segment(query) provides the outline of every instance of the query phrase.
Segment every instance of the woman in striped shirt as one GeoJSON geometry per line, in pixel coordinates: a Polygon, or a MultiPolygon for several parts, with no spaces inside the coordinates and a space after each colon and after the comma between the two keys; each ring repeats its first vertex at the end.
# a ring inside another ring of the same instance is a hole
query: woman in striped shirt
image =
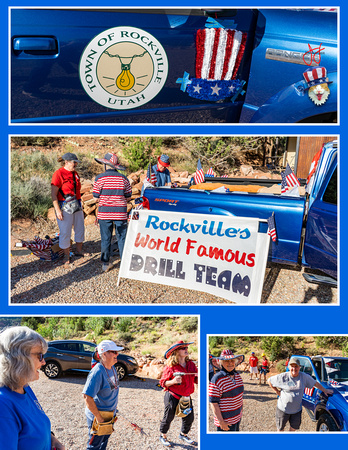
{"type": "Polygon", "coordinates": [[[209,399],[214,415],[214,423],[217,427],[217,431],[239,431],[239,428],[242,414],[244,385],[241,377],[234,368],[244,360],[244,355],[239,355],[235,356],[231,350],[225,349],[218,358],[221,369],[213,377],[209,385],[209,399]]]}

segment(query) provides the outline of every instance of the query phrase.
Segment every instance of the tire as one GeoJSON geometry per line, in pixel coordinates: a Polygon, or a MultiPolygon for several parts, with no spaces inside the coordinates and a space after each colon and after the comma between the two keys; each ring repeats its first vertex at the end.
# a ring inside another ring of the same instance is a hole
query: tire
{"type": "Polygon", "coordinates": [[[317,424],[317,431],[323,432],[334,431],[340,431],[332,417],[328,414],[327,413],[323,413],[319,418],[317,424]]]}
{"type": "Polygon", "coordinates": [[[120,381],[124,379],[127,375],[127,369],[124,365],[120,363],[116,363],[115,366],[118,376],[118,377],[120,381]]]}
{"type": "Polygon", "coordinates": [[[60,365],[57,363],[52,361],[48,361],[50,362],[47,362],[43,369],[46,376],[51,379],[59,377],[62,371],[60,365]]]}

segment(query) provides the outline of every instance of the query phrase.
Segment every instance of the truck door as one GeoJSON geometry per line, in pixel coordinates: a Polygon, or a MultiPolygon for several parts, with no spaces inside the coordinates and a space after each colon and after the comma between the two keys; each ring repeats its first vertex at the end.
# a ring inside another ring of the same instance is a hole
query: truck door
{"type": "MultiPolygon", "coordinates": [[[[313,412],[314,412],[315,406],[315,397],[317,389],[316,388],[308,389],[306,388],[303,396],[302,403],[304,407],[313,412]]],[[[300,363],[301,363],[301,367],[300,371],[309,375],[313,377],[313,379],[317,380],[317,375],[314,369],[312,361],[307,357],[299,357],[300,363]]]]}
{"type": "MultiPolygon", "coordinates": [[[[258,11],[251,9],[231,9],[208,10],[200,8],[194,9],[89,9],[77,8],[63,9],[17,8],[11,10],[11,122],[77,122],[166,123],[211,123],[238,122],[245,96],[227,88],[228,95],[224,96],[218,85],[212,93],[213,98],[205,98],[205,89],[195,96],[189,94],[188,81],[196,77],[197,59],[197,34],[199,30],[224,29],[237,30],[243,37],[243,54],[238,53],[238,69],[232,76],[247,83],[258,11]],[[119,78],[123,72],[127,75],[129,84],[125,85],[126,76],[119,78]]],[[[216,50],[211,59],[218,67],[226,66],[222,52],[216,50]]],[[[214,80],[222,80],[217,73],[214,68],[214,80]]]]}
{"type": "Polygon", "coordinates": [[[316,198],[309,209],[305,238],[303,256],[302,261],[303,265],[321,270],[333,278],[337,279],[337,154],[335,160],[331,166],[326,177],[323,182],[316,198]]]}

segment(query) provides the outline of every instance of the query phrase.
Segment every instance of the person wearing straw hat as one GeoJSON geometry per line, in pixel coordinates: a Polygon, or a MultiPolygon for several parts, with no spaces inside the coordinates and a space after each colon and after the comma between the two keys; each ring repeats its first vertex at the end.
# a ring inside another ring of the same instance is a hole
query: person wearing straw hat
{"type": "Polygon", "coordinates": [[[165,389],[164,402],[165,408],[163,418],[160,425],[160,441],[164,446],[171,447],[171,443],[167,440],[167,432],[169,431],[170,425],[176,415],[182,418],[181,432],[178,438],[187,444],[196,444],[193,440],[188,437],[194,418],[193,406],[190,397],[194,390],[194,384],[198,384],[198,371],[197,367],[193,361],[189,359],[188,352],[188,346],[194,342],[185,343],[181,340],[170,347],[165,353],[164,358],[168,360],[159,383],[165,389]],[[187,407],[182,411],[179,406],[183,401],[187,401],[187,407]]]}
{"type": "Polygon", "coordinates": [[[84,215],[81,205],[81,192],[80,194],[81,185],[79,176],[75,169],[79,161],[76,154],[68,152],[57,160],[62,163],[62,167],[53,174],[51,182],[51,195],[59,229],[59,246],[64,252],[64,260],[63,258],[64,267],[68,267],[71,262],[70,255],[70,243],[72,228],[74,228],[76,247],[75,256],[84,256],[82,250],[83,242],[85,238],[84,215]]]}
{"type": "Polygon", "coordinates": [[[230,349],[224,349],[221,353],[220,357],[216,357],[219,361],[221,370],[215,374],[211,380],[209,386],[209,400],[214,416],[214,423],[217,427],[217,431],[239,431],[242,414],[244,385],[241,377],[235,369],[235,367],[244,361],[244,355],[235,355],[230,349]]]}
{"type": "Polygon", "coordinates": [[[278,397],[276,412],[276,421],[277,431],[284,431],[286,425],[289,421],[291,432],[299,430],[301,424],[302,406],[302,399],[305,389],[317,388],[326,395],[332,394],[333,390],[327,389],[314,379],[310,375],[300,371],[301,368],[300,361],[297,357],[291,357],[288,365],[289,371],[270,377],[268,381],[269,386],[274,390],[278,397]]]}
{"type": "Polygon", "coordinates": [[[117,155],[113,153],[107,153],[102,159],[94,158],[97,162],[104,165],[104,172],[96,177],[93,188],[93,196],[99,200],[97,219],[100,227],[101,241],[101,252],[102,272],[108,272],[113,266],[110,260],[112,235],[114,227],[117,239],[120,257],[122,260],[122,257],[127,230],[127,204],[131,198],[132,190],[129,182],[126,176],[117,171],[126,169],[120,164],[117,155]]]}
{"type": "Polygon", "coordinates": [[[111,434],[98,434],[98,425],[106,422],[115,421],[119,394],[119,381],[115,365],[117,361],[118,352],[124,348],[118,345],[113,341],[109,340],[105,340],[98,344],[97,349],[99,357],[99,362],[93,367],[88,376],[83,391],[86,406],[85,412],[89,434],[87,448],[87,450],[95,449],[102,450],[106,449],[109,438],[111,434]]]}

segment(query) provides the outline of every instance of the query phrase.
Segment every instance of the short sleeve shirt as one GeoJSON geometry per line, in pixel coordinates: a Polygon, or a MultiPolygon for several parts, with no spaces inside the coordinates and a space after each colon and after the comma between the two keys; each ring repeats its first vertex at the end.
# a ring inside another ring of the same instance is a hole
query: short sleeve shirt
{"type": "Polygon", "coordinates": [[[275,387],[281,390],[277,405],[279,409],[287,414],[294,414],[302,410],[302,399],[305,388],[312,389],[317,382],[311,376],[302,372],[301,371],[297,377],[291,377],[290,372],[286,372],[270,377],[269,382],[275,387]]]}
{"type": "MultiPolygon", "coordinates": [[[[69,171],[63,167],[62,167],[55,172],[52,177],[51,184],[60,188],[64,195],[75,195],[74,188],[74,176],[76,181],[76,197],[78,200],[81,199],[81,193],[80,195],[81,185],[79,175],[74,170],[73,172],[69,171]]],[[[64,197],[62,195],[60,191],[58,193],[58,201],[64,201],[64,197]]]]}
{"type": "MultiPolygon", "coordinates": [[[[115,411],[117,407],[119,392],[119,382],[116,369],[112,368],[111,370],[106,369],[100,362],[93,367],[88,376],[83,391],[83,393],[93,398],[98,409],[102,411],[115,411]]],[[[92,413],[86,407],[86,415],[93,417],[92,413]]]]}

